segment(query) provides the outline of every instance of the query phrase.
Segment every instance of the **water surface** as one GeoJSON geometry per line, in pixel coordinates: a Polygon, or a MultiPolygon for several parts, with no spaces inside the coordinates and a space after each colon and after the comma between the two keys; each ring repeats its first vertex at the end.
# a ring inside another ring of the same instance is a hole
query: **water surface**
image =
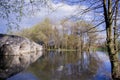
{"type": "Polygon", "coordinates": [[[30,66],[24,71],[6,80],[110,80],[110,69],[111,69],[109,60],[107,54],[103,52],[89,53],[85,53],[85,52],[81,54],[81,53],[73,51],[72,52],[68,51],[61,52],[55,51],[48,51],[50,52],[46,52],[45,55],[30,66]]]}

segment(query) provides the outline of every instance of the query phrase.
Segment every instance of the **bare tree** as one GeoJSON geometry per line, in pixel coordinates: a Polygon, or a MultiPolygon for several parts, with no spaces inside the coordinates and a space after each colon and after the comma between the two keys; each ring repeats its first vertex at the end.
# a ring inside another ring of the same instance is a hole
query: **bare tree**
{"type": "MultiPolygon", "coordinates": [[[[118,56],[117,41],[118,36],[117,33],[117,22],[119,15],[120,17],[119,13],[120,0],[84,0],[74,1],[70,0],[73,4],[86,2],[87,8],[82,11],[79,12],[74,16],[78,15],[82,15],[87,13],[88,12],[93,11],[95,15],[93,15],[97,18],[94,18],[94,22],[97,23],[94,27],[87,30],[88,31],[89,31],[95,27],[97,27],[102,24],[105,23],[105,27],[104,27],[106,31],[107,50],[108,50],[110,60],[112,69],[111,71],[113,80],[120,79],[120,71],[119,67],[120,68],[118,56]],[[96,17],[96,15],[99,15],[100,17],[96,17]],[[100,16],[100,14],[105,14],[103,15],[100,16]]],[[[23,8],[27,5],[27,1],[26,3],[25,0],[0,0],[0,18],[3,18],[9,21],[9,19],[7,18],[9,18],[11,14],[15,13],[18,16],[15,18],[19,18],[17,17],[22,15],[21,14],[24,9],[23,8]]],[[[33,10],[34,9],[38,9],[39,6],[38,5],[42,4],[40,3],[46,4],[47,0],[30,0],[28,3],[30,4],[32,8],[29,8],[33,10]],[[32,5],[36,5],[36,8],[32,6],[32,5]]],[[[93,21],[92,19],[91,21],[93,21]]]]}
{"type": "MultiPolygon", "coordinates": [[[[104,27],[106,31],[106,36],[107,48],[111,64],[112,69],[111,71],[112,77],[114,80],[119,79],[120,79],[120,71],[119,67],[120,68],[118,56],[117,42],[118,36],[117,21],[119,17],[119,12],[120,0],[83,0],[85,1],[81,0],[79,1],[71,1],[71,3],[78,3],[80,4],[86,2],[86,5],[88,5],[87,8],[77,13],[75,16],[77,15],[81,15],[86,14],[86,13],[91,11],[94,12],[95,15],[94,22],[98,24],[94,27],[97,27],[102,24],[104,23],[105,25],[105,27],[104,27]],[[95,17],[97,16],[99,15],[99,17],[95,17]],[[102,14],[104,15],[101,15],[102,14]]],[[[91,27],[90,31],[92,29],[91,27]]]]}
{"type": "Polygon", "coordinates": [[[34,15],[35,10],[36,11],[40,11],[41,7],[44,7],[42,6],[47,7],[49,6],[48,3],[49,0],[0,0],[0,20],[3,20],[7,22],[5,23],[8,27],[8,30],[10,30],[14,28],[18,28],[17,29],[21,26],[19,26],[19,22],[21,21],[22,17],[27,15],[29,15],[27,14],[34,15]]]}
{"type": "Polygon", "coordinates": [[[115,23],[114,27],[114,31],[113,30],[113,15],[115,14],[115,18],[116,18],[118,13],[118,6],[119,0],[115,0],[114,2],[114,6],[116,6],[115,9],[115,13],[114,12],[113,14],[114,10],[112,7],[113,3],[112,0],[103,0],[104,15],[105,23],[106,23],[106,27],[107,41],[107,46],[110,60],[112,69],[112,73],[111,71],[112,75],[112,78],[116,80],[116,79],[120,79],[120,71],[119,67],[120,67],[119,63],[118,52],[116,51],[117,49],[117,39],[116,35],[117,37],[117,32],[116,27],[117,29],[116,21],[118,20],[115,19],[114,23],[115,23]],[[114,36],[113,35],[112,33],[114,32],[114,36]]]}

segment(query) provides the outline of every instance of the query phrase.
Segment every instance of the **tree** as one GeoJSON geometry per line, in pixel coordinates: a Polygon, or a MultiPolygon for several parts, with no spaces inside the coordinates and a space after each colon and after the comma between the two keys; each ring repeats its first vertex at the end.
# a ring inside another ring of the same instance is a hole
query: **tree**
{"type": "Polygon", "coordinates": [[[84,0],[72,1],[70,0],[69,3],[73,3],[73,5],[79,3],[79,4],[84,3],[86,2],[87,8],[77,13],[76,15],[82,15],[87,13],[88,12],[94,12],[94,16],[95,16],[94,20],[90,20],[93,21],[98,24],[94,27],[97,27],[104,23],[105,23],[105,27],[104,27],[106,32],[106,36],[107,48],[111,64],[112,69],[111,70],[111,74],[112,78],[116,80],[116,79],[120,79],[120,71],[119,67],[120,68],[118,56],[118,51],[117,47],[118,48],[117,44],[118,36],[118,30],[117,25],[118,27],[117,23],[119,16],[120,0],[84,0]],[[105,14],[103,15],[100,14],[105,14]]]}
{"type": "Polygon", "coordinates": [[[90,52],[94,45],[95,43],[96,45],[97,37],[97,29],[92,27],[94,26],[94,25],[87,21],[81,20],[82,21],[77,21],[73,27],[74,27],[74,34],[78,36],[79,36],[80,47],[79,45],[81,53],[83,53],[83,51],[85,51],[90,52]],[[94,29],[91,29],[92,28],[94,29]],[[89,30],[90,29],[92,30],[89,30]]]}
{"type": "Polygon", "coordinates": [[[60,35],[59,30],[55,24],[55,26],[53,30],[53,37],[54,41],[53,39],[54,43],[54,48],[56,49],[57,48],[61,48],[60,45],[62,45],[61,42],[62,40],[61,39],[62,37],[60,35]]]}
{"type": "MultiPolygon", "coordinates": [[[[76,0],[75,1],[69,0],[74,4],[79,3],[86,2],[86,5],[88,5],[88,7],[82,11],[78,12],[77,14],[81,15],[82,14],[84,14],[88,12],[92,11],[96,14],[99,15],[97,14],[101,15],[99,14],[105,14],[103,15],[98,17],[97,18],[95,14],[96,19],[94,19],[94,22],[100,22],[94,27],[97,27],[102,24],[105,23],[106,37],[107,46],[110,60],[112,69],[111,71],[112,75],[112,78],[116,80],[116,79],[120,79],[120,70],[118,55],[117,42],[118,38],[117,31],[118,31],[117,26],[117,22],[119,15],[118,15],[120,10],[119,9],[120,4],[120,0],[80,0],[76,1],[76,0]],[[79,14],[80,12],[81,14],[79,14]]],[[[18,11],[18,15],[19,14],[23,12],[20,12],[24,10],[23,4],[26,5],[26,4],[25,0],[18,0],[20,1],[14,0],[1,0],[0,3],[0,7],[1,11],[0,16],[1,18],[5,18],[6,20],[7,16],[8,18],[10,14],[15,13],[17,14],[18,11]]],[[[35,4],[33,3],[39,0],[37,0],[30,0],[29,3],[31,4],[35,4]]],[[[89,31],[94,28],[90,28],[92,29],[88,29],[88,31],[89,31]]],[[[39,5],[37,2],[35,5],[39,5]]],[[[43,0],[41,1],[45,2],[43,0]]],[[[45,1],[46,3],[46,0],[45,1]]]]}
{"type": "Polygon", "coordinates": [[[35,26],[25,29],[23,29],[23,30],[19,32],[19,35],[26,37],[38,43],[40,43],[42,40],[44,42],[46,47],[50,46],[49,45],[49,43],[53,38],[54,40],[54,32],[53,34],[54,31],[52,27],[52,25],[51,21],[47,18],[41,22],[40,23],[35,25],[35,26]]]}
{"type": "Polygon", "coordinates": [[[117,22],[116,18],[118,13],[118,6],[119,0],[115,0],[114,2],[116,2],[114,4],[115,8],[115,12],[113,11],[114,9],[112,8],[112,4],[113,4],[112,0],[103,0],[104,15],[105,22],[106,26],[107,42],[107,46],[110,60],[112,69],[112,73],[111,71],[112,75],[112,78],[116,80],[116,79],[120,79],[120,69],[118,68],[120,68],[118,55],[117,46],[117,41],[116,43],[117,39],[117,31],[116,27],[117,29],[116,20],[117,22]],[[114,20],[115,25],[113,27],[113,16],[115,14],[115,22],[114,20]],[[114,32],[114,36],[112,33],[114,32]],[[114,30],[113,29],[114,27],[114,30]]]}
{"type": "Polygon", "coordinates": [[[94,14],[95,17],[94,22],[99,23],[94,27],[97,27],[102,24],[105,23],[106,36],[107,48],[111,64],[112,69],[111,70],[112,78],[116,80],[116,79],[120,79],[120,71],[119,67],[120,68],[118,56],[118,51],[117,46],[118,48],[117,44],[118,36],[117,22],[119,15],[118,15],[120,10],[119,9],[120,0],[82,0],[78,1],[70,1],[75,4],[77,3],[81,4],[79,3],[87,2],[86,4],[89,6],[81,12],[78,13],[82,13],[78,15],[84,14],[91,11],[94,12],[95,16],[94,14]],[[105,14],[101,16],[101,15],[98,14],[105,14]],[[96,14],[100,16],[99,17],[97,16],[96,15],[96,14]]]}
{"type": "Polygon", "coordinates": [[[22,17],[28,15],[29,14],[33,15],[35,11],[40,11],[41,7],[46,6],[46,7],[50,5],[48,5],[48,0],[0,0],[0,19],[2,19],[6,21],[6,23],[4,23],[8,26],[8,30],[10,30],[14,28],[19,28],[19,22],[21,21],[22,17]]]}
{"type": "Polygon", "coordinates": [[[100,3],[95,3],[97,2],[93,1],[94,5],[92,3],[91,6],[86,9],[85,11],[90,11],[92,10],[100,12],[98,13],[102,13],[105,15],[101,16],[104,18],[106,33],[107,48],[111,64],[111,75],[114,80],[120,79],[120,68],[118,55],[117,42],[118,35],[116,34],[118,34],[117,31],[118,30],[117,27],[117,22],[119,10],[118,3],[119,5],[120,0],[104,0],[100,1],[102,0],[98,0],[96,1],[100,3]],[[102,6],[99,6],[99,4],[102,4],[102,6]],[[100,11],[102,10],[103,8],[103,11],[100,11]],[[100,8],[101,10],[99,10],[100,8]]]}

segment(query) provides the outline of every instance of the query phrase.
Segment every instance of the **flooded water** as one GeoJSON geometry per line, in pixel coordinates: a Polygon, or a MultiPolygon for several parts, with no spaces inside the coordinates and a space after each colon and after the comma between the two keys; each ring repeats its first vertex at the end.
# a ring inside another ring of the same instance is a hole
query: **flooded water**
{"type": "Polygon", "coordinates": [[[82,54],[78,52],[72,51],[73,52],[67,51],[61,52],[53,51],[49,51],[51,52],[46,52],[44,56],[36,61],[35,63],[30,66],[24,71],[6,80],[110,80],[110,71],[111,69],[109,60],[107,54],[103,52],[89,53],[82,53],[82,54]]]}

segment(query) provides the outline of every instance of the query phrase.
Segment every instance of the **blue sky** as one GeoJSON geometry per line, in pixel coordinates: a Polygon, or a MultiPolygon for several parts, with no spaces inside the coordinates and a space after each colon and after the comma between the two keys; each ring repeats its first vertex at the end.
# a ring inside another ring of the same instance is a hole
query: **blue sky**
{"type": "Polygon", "coordinates": [[[0,33],[6,33],[7,28],[7,24],[6,26],[7,23],[6,20],[2,19],[0,19],[1,23],[0,21],[0,33]]]}
{"type": "Polygon", "coordinates": [[[78,5],[79,3],[78,4],[79,1],[81,0],[74,0],[74,1],[75,2],[76,2],[78,3],[75,3],[74,2],[73,4],[73,0],[52,0],[53,2],[53,3],[57,4],[60,3],[64,3],[70,5],[78,5]]]}
{"type": "MultiPolygon", "coordinates": [[[[28,14],[25,16],[23,16],[21,22],[18,24],[20,24],[20,28],[30,27],[38,23],[47,17],[51,19],[53,22],[58,23],[59,23],[59,21],[65,18],[68,18],[72,16],[76,16],[76,17],[81,18],[81,15],[77,15],[77,17],[76,14],[84,9],[88,8],[87,7],[87,5],[78,3],[71,3],[74,1],[72,0],[52,0],[52,2],[50,2],[51,9],[45,8],[46,7],[41,8],[41,9],[40,11],[36,11],[34,15],[32,16],[28,15],[28,14]]],[[[7,28],[6,21],[2,19],[1,20],[2,22],[0,24],[1,28],[0,26],[0,33],[5,33],[7,32],[7,28]]],[[[90,12],[86,14],[82,17],[85,19],[90,21],[93,17],[94,16],[93,12],[90,12]]],[[[78,0],[73,0],[75,1],[80,1],[78,0]]]]}

